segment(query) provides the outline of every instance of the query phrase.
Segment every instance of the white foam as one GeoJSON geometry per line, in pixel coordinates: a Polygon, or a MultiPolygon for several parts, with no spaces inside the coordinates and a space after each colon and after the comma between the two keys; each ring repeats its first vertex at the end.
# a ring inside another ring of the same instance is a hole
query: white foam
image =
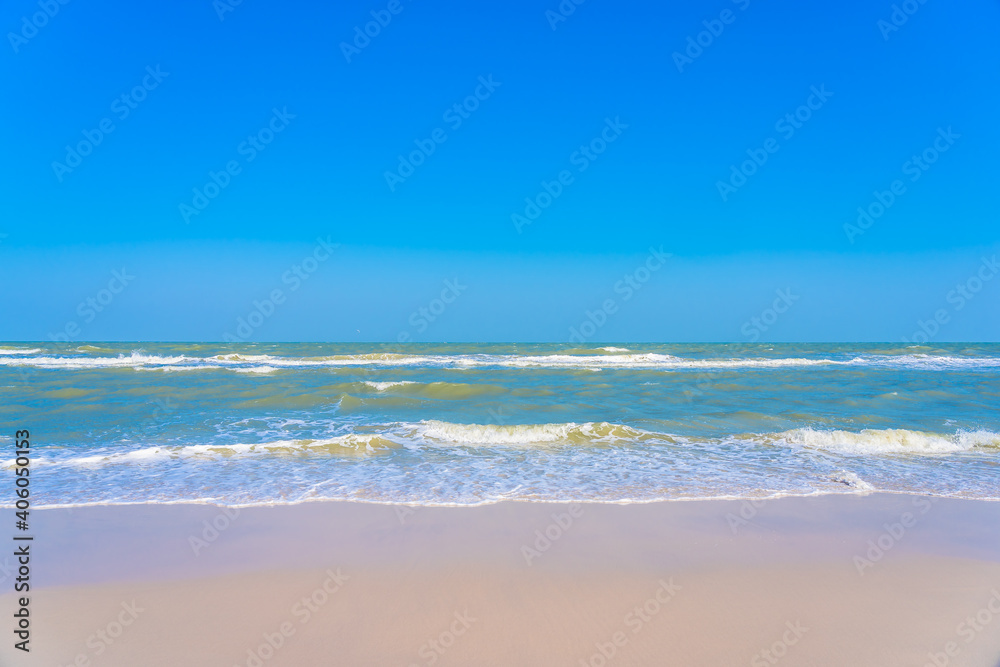
{"type": "Polygon", "coordinates": [[[857,490],[862,493],[866,494],[875,490],[875,487],[862,479],[855,473],[848,471],[841,470],[830,477],[832,481],[840,483],[857,490]]]}
{"type": "Polygon", "coordinates": [[[38,348],[30,349],[5,348],[0,348],[0,355],[15,355],[36,354],[42,351],[38,348]]]}
{"type": "Polygon", "coordinates": [[[193,358],[182,356],[165,357],[158,355],[145,355],[134,351],[130,356],[120,355],[113,357],[56,357],[48,356],[24,358],[6,358],[0,357],[0,365],[23,366],[76,369],[93,368],[111,368],[134,367],[154,365],[161,366],[175,365],[188,362],[193,358]]]}
{"type": "MultiPolygon", "coordinates": [[[[903,429],[867,429],[862,431],[798,429],[778,433],[732,435],[715,438],[675,435],[606,422],[527,424],[516,425],[464,424],[433,420],[419,422],[386,424],[370,432],[345,434],[317,439],[285,439],[255,443],[174,445],[157,445],[127,451],[90,453],[83,456],[56,457],[42,456],[33,459],[33,465],[99,466],[109,464],[149,464],[178,459],[225,459],[234,457],[310,453],[316,454],[369,453],[388,448],[455,447],[533,447],[554,445],[587,448],[594,446],[628,446],[640,443],[683,445],[687,448],[695,446],[752,446],[809,448],[854,456],[878,456],[900,454],[939,456],[974,451],[997,453],[1000,449],[1000,434],[985,430],[939,434],[903,429]]],[[[845,473],[834,480],[862,490],[866,488],[863,481],[845,473]]],[[[15,466],[14,458],[0,462],[0,468],[10,469],[15,466]]]]}
{"type": "MultiPolygon", "coordinates": [[[[325,449],[333,451],[368,453],[396,444],[384,434],[378,433],[369,434],[352,433],[344,435],[320,439],[279,440],[253,444],[241,443],[222,445],[152,446],[124,452],[95,454],[56,459],[40,457],[32,460],[34,466],[62,465],[67,466],[98,466],[112,464],[144,464],[167,460],[206,459],[218,460],[243,456],[264,456],[282,453],[303,453],[325,449]]],[[[1,469],[11,469],[15,467],[15,459],[0,462],[1,469]]]]}
{"type": "Polygon", "coordinates": [[[454,444],[513,444],[555,442],[566,439],[571,430],[578,428],[578,424],[572,423],[532,425],[512,425],[508,426],[496,425],[458,424],[433,420],[429,420],[420,423],[416,428],[422,436],[454,444]]]}
{"type": "Polygon", "coordinates": [[[900,453],[930,455],[945,454],[967,451],[977,448],[1000,448],[1000,434],[989,431],[961,432],[951,435],[936,434],[904,429],[867,429],[857,432],[838,430],[818,430],[804,428],[784,432],[773,436],[775,440],[789,444],[852,454],[885,454],[900,453]]]}
{"type": "Polygon", "coordinates": [[[25,356],[39,351],[8,350],[0,355],[0,365],[75,369],[98,368],[172,368],[180,370],[194,370],[216,368],[291,368],[380,366],[385,367],[420,366],[439,368],[505,367],[520,368],[565,368],[595,370],[606,368],[652,369],[782,368],[828,366],[894,367],[921,370],[958,370],[1000,367],[1000,357],[963,357],[910,354],[904,355],[867,355],[846,359],[808,358],[723,358],[689,359],[658,353],[620,354],[625,348],[606,347],[602,350],[616,353],[588,355],[557,354],[539,355],[500,355],[478,354],[440,355],[410,355],[381,353],[298,358],[278,357],[270,355],[219,355],[207,357],[149,355],[136,351],[127,356],[25,356]]]}
{"type": "Polygon", "coordinates": [[[374,381],[364,381],[364,384],[373,388],[380,392],[396,386],[401,386],[415,383],[411,381],[386,381],[382,382],[374,381]]]}
{"type": "MultiPolygon", "coordinates": [[[[217,364],[202,364],[197,366],[179,366],[175,365],[161,366],[137,366],[131,367],[136,371],[159,372],[184,372],[196,370],[226,369],[227,367],[217,364]]],[[[232,368],[231,370],[241,371],[241,368],[232,368]]]]}
{"type": "Polygon", "coordinates": [[[973,357],[942,355],[912,354],[904,355],[866,355],[853,359],[851,363],[856,365],[871,366],[898,367],[919,370],[961,370],[1000,367],[1000,357],[973,357]]]}
{"type": "Polygon", "coordinates": [[[452,445],[532,445],[549,443],[588,444],[604,444],[645,440],[656,436],[671,441],[671,436],[643,431],[625,425],[603,422],[534,424],[530,425],[461,424],[426,419],[418,424],[406,425],[413,429],[412,436],[452,445]]]}

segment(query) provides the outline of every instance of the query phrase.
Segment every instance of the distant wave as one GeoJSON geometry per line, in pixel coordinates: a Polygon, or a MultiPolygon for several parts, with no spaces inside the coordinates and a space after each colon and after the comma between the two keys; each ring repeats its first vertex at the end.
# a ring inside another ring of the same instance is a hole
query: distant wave
{"type": "Polygon", "coordinates": [[[364,385],[375,389],[380,392],[384,391],[393,387],[400,387],[413,384],[416,384],[411,381],[364,381],[364,385]]]}
{"type": "Polygon", "coordinates": [[[575,369],[645,369],[658,370],[760,368],[830,367],[879,367],[921,370],[967,370],[987,368],[1000,368],[1000,357],[974,357],[914,354],[890,355],[863,355],[845,359],[791,357],[787,358],[720,358],[692,359],[654,353],[630,354],[600,354],[497,355],[481,354],[432,355],[413,355],[382,353],[293,358],[268,355],[219,355],[207,357],[150,355],[137,352],[112,356],[27,356],[40,350],[12,350],[0,351],[0,366],[21,366],[70,369],[134,368],[148,370],[186,370],[227,369],[252,373],[271,373],[280,369],[320,367],[410,367],[445,368],[480,368],[489,367],[575,369]]]}

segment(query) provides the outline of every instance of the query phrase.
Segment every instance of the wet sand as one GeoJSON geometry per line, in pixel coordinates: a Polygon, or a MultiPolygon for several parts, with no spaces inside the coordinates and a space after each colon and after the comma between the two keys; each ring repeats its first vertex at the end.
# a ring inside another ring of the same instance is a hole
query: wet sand
{"type": "MultiPolygon", "coordinates": [[[[478,507],[425,508],[338,502],[232,509],[203,505],[139,505],[33,511],[30,655],[14,650],[10,633],[0,649],[2,665],[209,665],[259,667],[266,665],[756,665],[1000,665],[1000,503],[877,494],[778,499],[755,504],[741,501],[666,502],[635,505],[508,503],[478,507]]],[[[12,557],[0,561],[3,591],[0,608],[14,611],[12,557]]]]}

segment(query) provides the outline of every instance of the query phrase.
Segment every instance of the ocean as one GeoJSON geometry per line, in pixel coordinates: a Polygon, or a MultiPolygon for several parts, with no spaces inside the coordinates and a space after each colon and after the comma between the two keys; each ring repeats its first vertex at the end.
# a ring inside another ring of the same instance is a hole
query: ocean
{"type": "Polygon", "coordinates": [[[885,492],[1000,500],[1000,344],[897,345],[885,344],[631,344],[575,346],[568,344],[295,344],[9,343],[0,345],[0,410],[7,433],[0,433],[0,466],[14,468],[14,430],[29,429],[32,437],[32,506],[207,501],[231,506],[329,500],[475,506],[504,500],[632,503],[710,498],[749,498],[885,492]]]}

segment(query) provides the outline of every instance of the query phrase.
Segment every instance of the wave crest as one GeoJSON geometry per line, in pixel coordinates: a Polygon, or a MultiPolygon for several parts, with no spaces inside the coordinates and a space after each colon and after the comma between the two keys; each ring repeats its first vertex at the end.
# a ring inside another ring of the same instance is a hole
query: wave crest
{"type": "Polygon", "coordinates": [[[1000,367],[1000,357],[971,357],[916,354],[892,355],[871,354],[841,359],[794,357],[684,358],[659,353],[625,353],[625,348],[599,348],[605,354],[570,354],[566,353],[535,355],[491,354],[419,355],[388,353],[375,353],[311,357],[282,357],[269,355],[229,354],[202,357],[183,355],[166,356],[133,351],[130,355],[104,356],[35,356],[40,350],[0,349],[0,365],[74,369],[101,368],[132,368],[174,370],[230,369],[239,370],[247,368],[270,369],[329,367],[348,367],[501,368],[538,368],[595,370],[604,369],[635,369],[660,370],[819,367],[878,367],[920,370],[974,370],[1000,367]]]}
{"type": "Polygon", "coordinates": [[[420,422],[415,429],[420,436],[444,443],[462,445],[527,445],[551,443],[570,444],[595,444],[642,440],[657,437],[673,440],[669,435],[651,433],[623,425],[606,422],[562,423],[527,425],[461,424],[431,420],[420,422]]]}
{"type": "MultiPolygon", "coordinates": [[[[213,461],[256,456],[368,456],[405,448],[418,451],[425,447],[488,448],[579,447],[583,448],[626,447],[642,443],[657,446],[707,447],[709,452],[718,447],[810,448],[848,456],[877,456],[902,454],[922,456],[941,456],[975,451],[996,453],[1000,448],[1000,434],[989,430],[960,431],[950,435],[904,429],[824,430],[801,428],[777,433],[728,435],[720,437],[679,436],[611,422],[560,423],[511,425],[454,423],[435,420],[368,426],[369,430],[316,439],[284,439],[251,444],[158,445],[118,452],[102,451],[83,456],[49,457],[46,451],[33,461],[37,465],[100,466],[110,464],[147,464],[172,460],[213,461]]],[[[866,483],[846,472],[832,480],[865,491],[866,483]]],[[[16,464],[12,458],[0,463],[0,468],[11,469],[16,464]]]]}
{"type": "Polygon", "coordinates": [[[1000,448],[1000,434],[985,430],[973,431],[961,431],[951,435],[936,434],[905,429],[866,429],[859,432],[840,430],[816,430],[809,428],[800,428],[774,435],[776,443],[809,447],[851,454],[891,454],[895,453],[918,454],[946,454],[967,451],[980,448],[1000,448]]]}

